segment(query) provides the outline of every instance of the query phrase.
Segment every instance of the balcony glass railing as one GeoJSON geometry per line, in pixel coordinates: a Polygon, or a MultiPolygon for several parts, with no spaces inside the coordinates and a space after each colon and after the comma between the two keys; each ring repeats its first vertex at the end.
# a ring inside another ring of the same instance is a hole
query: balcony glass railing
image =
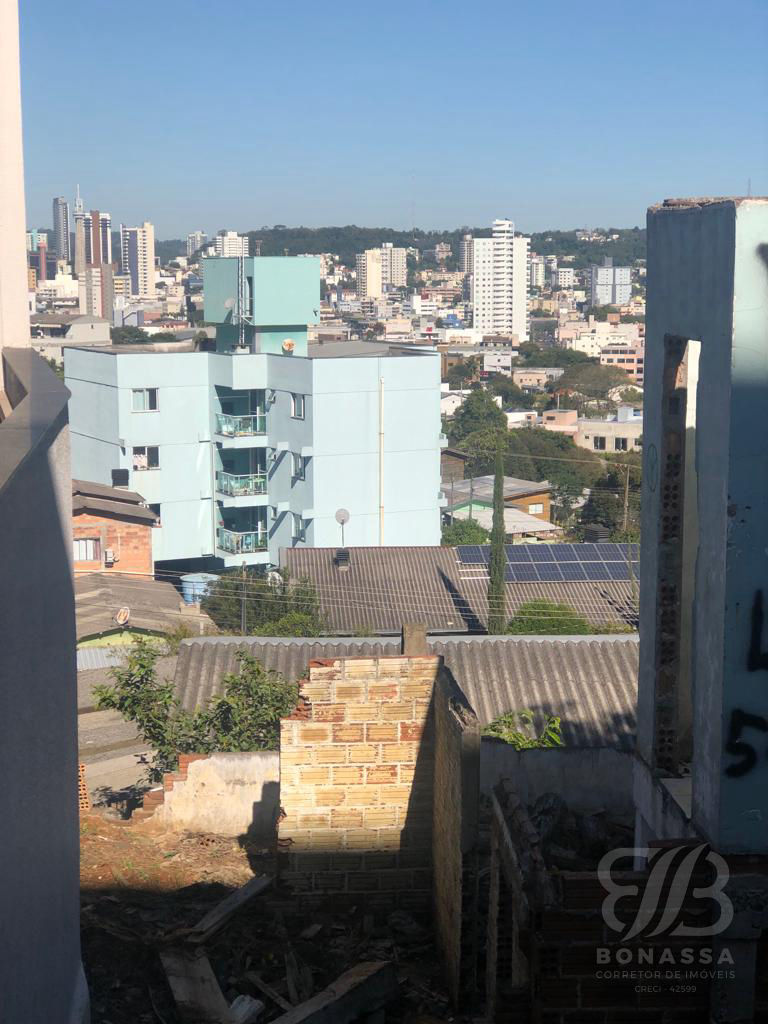
{"type": "Polygon", "coordinates": [[[248,474],[232,474],[218,470],[216,477],[216,488],[219,493],[232,497],[236,497],[265,494],[267,490],[267,480],[266,473],[248,474]]]}
{"type": "Polygon", "coordinates": [[[259,413],[250,415],[240,415],[216,414],[216,432],[220,435],[231,437],[252,436],[266,433],[266,414],[259,413]]]}
{"type": "Polygon", "coordinates": [[[253,553],[267,549],[267,530],[240,532],[230,530],[220,526],[217,531],[217,544],[220,549],[228,553],[236,555],[253,553]]]}

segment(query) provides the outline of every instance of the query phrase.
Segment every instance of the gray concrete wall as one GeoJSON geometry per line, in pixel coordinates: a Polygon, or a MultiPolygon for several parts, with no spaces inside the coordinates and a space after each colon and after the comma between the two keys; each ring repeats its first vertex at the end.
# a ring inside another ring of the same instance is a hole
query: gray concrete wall
{"type": "MultiPolygon", "coordinates": [[[[651,208],[648,217],[648,285],[644,425],[643,536],[641,572],[638,755],[653,768],[654,720],[658,704],[657,579],[660,552],[659,527],[664,468],[660,463],[662,418],[661,391],[665,335],[701,341],[695,434],[697,493],[686,498],[698,501],[698,550],[696,559],[691,654],[693,711],[693,823],[720,851],[761,852],[768,850],[768,713],[759,692],[768,682],[765,668],[748,666],[757,593],[768,598],[768,455],[765,444],[765,418],[768,407],[768,200],[690,201],[687,205],[651,208]]],[[[757,652],[768,650],[768,629],[757,638],[757,652]]]]}
{"type": "Polygon", "coordinates": [[[71,489],[66,401],[68,392],[33,351],[5,349],[5,381],[15,410],[0,426],[0,564],[4,573],[0,630],[0,821],[4,822],[0,847],[0,1019],[4,1023],[81,1020],[87,1008],[87,993],[80,963],[79,922],[79,861],[76,662],[74,600],[71,569],[71,489]]]}
{"type": "Polygon", "coordinates": [[[545,792],[555,792],[561,796],[571,810],[589,813],[603,808],[612,816],[625,817],[633,815],[633,754],[609,748],[559,748],[516,751],[513,746],[495,738],[483,737],[480,752],[480,790],[489,797],[494,786],[503,779],[509,779],[524,802],[529,805],[545,792]]]}
{"type": "Polygon", "coordinates": [[[476,968],[467,949],[473,946],[470,925],[464,913],[473,901],[473,893],[467,891],[467,884],[474,884],[477,878],[470,861],[477,840],[479,809],[479,769],[480,727],[476,716],[450,673],[443,667],[435,685],[433,703],[435,738],[433,833],[434,907],[437,943],[442,953],[449,993],[455,1006],[463,999],[471,999],[475,980],[470,973],[476,968]]]}
{"type": "Polygon", "coordinates": [[[162,823],[165,828],[178,831],[197,831],[235,837],[247,834],[254,839],[268,841],[275,837],[279,802],[279,753],[275,751],[259,751],[244,753],[215,753],[204,759],[191,762],[188,767],[186,780],[177,782],[165,792],[164,801],[152,820],[162,823]]]}

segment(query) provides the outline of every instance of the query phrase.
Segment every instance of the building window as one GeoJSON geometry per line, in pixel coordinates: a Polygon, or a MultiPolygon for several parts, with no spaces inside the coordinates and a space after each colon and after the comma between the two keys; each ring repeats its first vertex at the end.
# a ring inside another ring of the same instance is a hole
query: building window
{"type": "Polygon", "coordinates": [[[294,480],[306,480],[306,459],[301,455],[294,452],[292,456],[293,464],[293,469],[292,474],[294,480]]]}
{"type": "Polygon", "coordinates": [[[305,526],[304,521],[301,515],[296,513],[292,513],[293,527],[293,539],[297,541],[305,541],[305,526]]]}
{"type": "Polygon", "coordinates": [[[158,388],[146,388],[144,389],[132,389],[132,411],[137,412],[142,412],[157,411],[158,407],[158,388]]]}
{"type": "Polygon", "coordinates": [[[291,393],[291,414],[292,418],[301,419],[305,419],[305,396],[302,394],[291,393]]]}
{"type": "Polygon", "coordinates": [[[628,439],[625,437],[616,437],[614,440],[615,451],[628,451],[628,439]]]}
{"type": "Polygon", "coordinates": [[[101,561],[101,544],[99,538],[77,538],[73,540],[73,557],[75,562],[92,562],[101,561]]]}
{"type": "Polygon", "coordinates": [[[544,510],[544,506],[543,503],[532,503],[534,504],[529,504],[528,509],[529,514],[535,515],[538,514],[542,514],[544,510]]]}
{"type": "Polygon", "coordinates": [[[159,450],[158,446],[139,446],[132,448],[132,470],[137,471],[154,470],[159,468],[159,450]]]}
{"type": "Polygon", "coordinates": [[[593,446],[594,450],[598,450],[603,451],[606,449],[606,440],[605,436],[599,436],[595,435],[593,439],[593,446]]]}
{"type": "Polygon", "coordinates": [[[158,525],[160,525],[161,519],[161,503],[152,503],[148,505],[149,508],[154,514],[156,516],[158,525]]]}

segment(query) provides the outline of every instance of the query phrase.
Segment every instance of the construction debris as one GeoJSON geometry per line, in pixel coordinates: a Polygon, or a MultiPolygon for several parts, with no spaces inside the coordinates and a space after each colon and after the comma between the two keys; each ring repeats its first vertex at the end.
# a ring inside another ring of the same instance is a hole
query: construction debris
{"type": "Polygon", "coordinates": [[[265,890],[274,880],[271,876],[264,875],[255,877],[232,893],[203,917],[186,935],[186,941],[193,944],[199,944],[207,941],[248,901],[265,890]]]}
{"type": "Polygon", "coordinates": [[[222,993],[207,956],[202,949],[190,949],[176,947],[162,950],[160,956],[176,1005],[180,1019],[189,1024],[232,1024],[229,1006],[222,993]]]}
{"type": "Polygon", "coordinates": [[[367,1018],[397,996],[398,990],[397,976],[393,964],[386,962],[360,963],[346,972],[327,988],[307,1001],[295,1007],[276,1020],[273,1024],[348,1024],[362,1017],[367,1018]]]}

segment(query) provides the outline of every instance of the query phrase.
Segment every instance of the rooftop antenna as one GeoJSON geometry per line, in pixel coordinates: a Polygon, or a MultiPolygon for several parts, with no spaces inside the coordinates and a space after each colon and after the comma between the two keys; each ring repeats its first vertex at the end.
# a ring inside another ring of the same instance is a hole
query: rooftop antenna
{"type": "Polygon", "coordinates": [[[76,197],[74,207],[74,211],[75,215],[82,214],[84,211],[84,207],[82,199],[80,193],[79,184],[77,184],[76,189],[76,197]]]}
{"type": "Polygon", "coordinates": [[[344,508],[339,508],[334,515],[341,528],[341,547],[345,547],[344,538],[344,526],[350,519],[350,514],[348,510],[344,508]]]}

